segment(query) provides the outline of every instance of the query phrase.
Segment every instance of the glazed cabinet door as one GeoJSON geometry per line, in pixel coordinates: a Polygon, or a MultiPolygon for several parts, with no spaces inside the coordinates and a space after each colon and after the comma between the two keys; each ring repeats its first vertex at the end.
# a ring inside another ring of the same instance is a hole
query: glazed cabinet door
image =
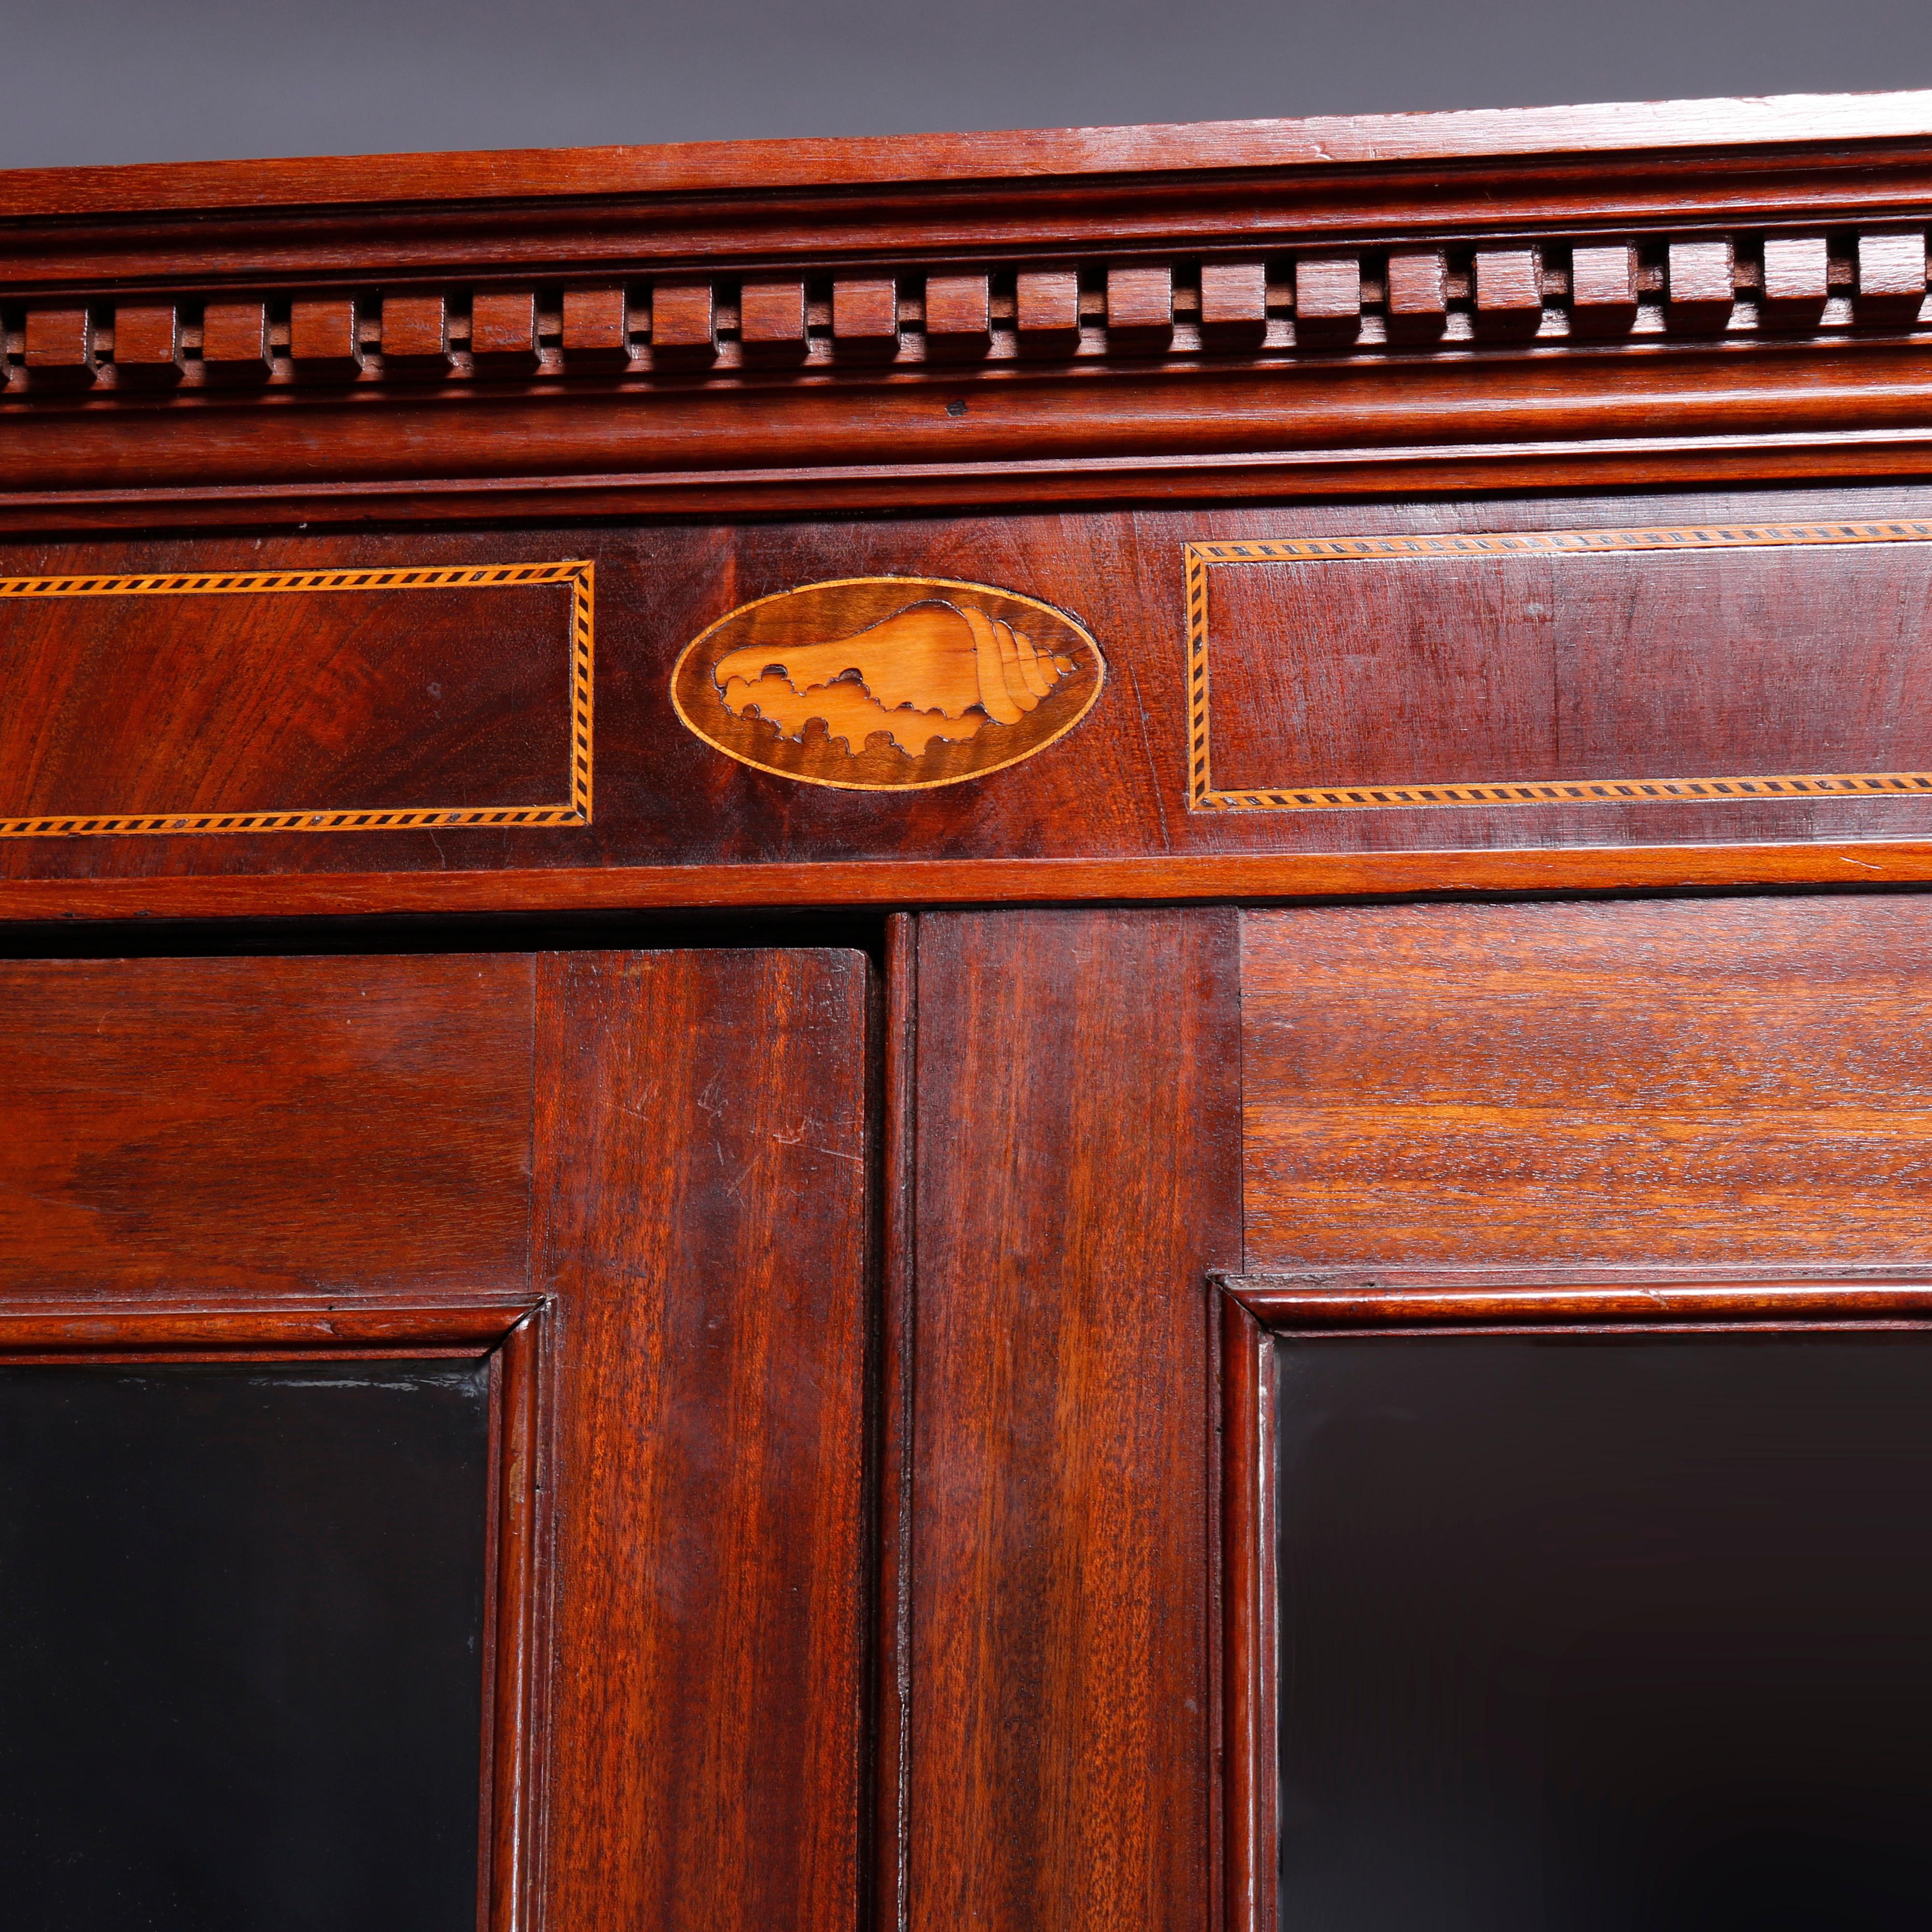
{"type": "Polygon", "coordinates": [[[926,916],[917,932],[916,1052],[905,1102],[919,1157],[908,1266],[906,1750],[901,1900],[914,1931],[1287,1932],[1921,1924],[1932,1911],[1922,1826],[1932,1788],[1920,1742],[1932,1714],[1932,898],[1874,893],[1796,898],[926,916]]]}
{"type": "Polygon", "coordinates": [[[135,1924],[197,1932],[462,1932],[855,1924],[860,1863],[869,967],[856,952],[798,951],[34,962],[0,970],[0,1886],[22,1932],[98,1932],[135,1924]]]}

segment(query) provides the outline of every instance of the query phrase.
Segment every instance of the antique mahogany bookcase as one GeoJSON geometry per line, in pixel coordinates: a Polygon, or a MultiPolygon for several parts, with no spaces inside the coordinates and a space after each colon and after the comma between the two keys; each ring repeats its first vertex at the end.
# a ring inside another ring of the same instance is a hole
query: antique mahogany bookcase
{"type": "Polygon", "coordinates": [[[17,172],[0,194],[0,1884],[21,1927],[532,1932],[1244,1932],[1927,1923],[1932,1606],[1932,94],[958,136],[17,172]]]}

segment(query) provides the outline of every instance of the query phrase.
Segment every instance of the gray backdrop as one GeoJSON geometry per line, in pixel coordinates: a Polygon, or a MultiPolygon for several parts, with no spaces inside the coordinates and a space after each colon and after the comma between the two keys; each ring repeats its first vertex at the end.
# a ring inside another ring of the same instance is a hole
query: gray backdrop
{"type": "Polygon", "coordinates": [[[0,4],[0,166],[1041,126],[1932,86],[1932,3],[1921,0],[7,0],[0,4]]]}

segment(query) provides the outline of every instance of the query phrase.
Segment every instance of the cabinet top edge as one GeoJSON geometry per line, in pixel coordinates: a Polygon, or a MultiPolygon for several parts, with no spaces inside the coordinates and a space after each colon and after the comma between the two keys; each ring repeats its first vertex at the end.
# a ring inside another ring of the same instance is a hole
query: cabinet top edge
{"type": "Polygon", "coordinates": [[[0,227],[26,221],[203,211],[712,196],[757,196],[844,190],[1026,184],[1036,188],[1073,179],[1273,172],[1395,171],[1421,163],[1551,162],[1568,157],[1645,153],[1667,167],[1724,149],[1808,150],[1819,160],[1844,145],[1932,147],[1932,89],[1866,94],[1811,94],[1026,130],[147,164],[0,170],[0,227]]]}

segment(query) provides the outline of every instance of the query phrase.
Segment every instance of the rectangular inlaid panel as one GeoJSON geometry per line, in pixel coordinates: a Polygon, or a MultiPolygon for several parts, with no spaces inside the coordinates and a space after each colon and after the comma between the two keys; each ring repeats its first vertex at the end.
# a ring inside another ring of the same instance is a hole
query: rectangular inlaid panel
{"type": "Polygon", "coordinates": [[[1932,792],[1932,524],[1873,523],[1197,542],[1187,547],[1193,715],[1190,799],[1198,810],[1274,811],[1913,794],[1932,792]]]}
{"type": "Polygon", "coordinates": [[[1249,915],[1244,922],[1243,1082],[1248,1265],[1575,1262],[1822,1264],[1924,1256],[1932,1210],[1932,1044],[1924,1022],[1932,990],[1932,898],[1889,896],[1313,909],[1249,915]]]}
{"type": "Polygon", "coordinates": [[[191,572],[167,575],[7,577],[0,585],[0,836],[398,830],[584,824],[591,812],[592,565],[568,562],[442,567],[191,572]]]}

